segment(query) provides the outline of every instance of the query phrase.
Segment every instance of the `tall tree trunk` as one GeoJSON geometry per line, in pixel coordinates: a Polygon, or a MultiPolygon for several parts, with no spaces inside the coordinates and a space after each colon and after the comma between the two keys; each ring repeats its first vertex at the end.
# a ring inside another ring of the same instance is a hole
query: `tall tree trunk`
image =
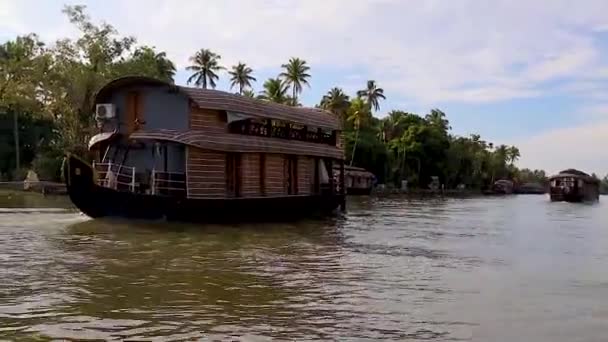
{"type": "Polygon", "coordinates": [[[403,181],[405,177],[406,171],[406,152],[404,147],[403,154],[402,168],[401,175],[401,181],[403,181]]]}
{"type": "Polygon", "coordinates": [[[242,95],[243,93],[243,84],[241,83],[239,83],[239,94],[242,95]]]}
{"type": "Polygon", "coordinates": [[[13,111],[13,116],[14,120],[13,124],[14,143],[15,147],[15,158],[16,162],[15,177],[18,173],[19,175],[20,165],[20,150],[19,135],[19,131],[18,116],[17,111],[13,111]]]}
{"type": "Polygon", "coordinates": [[[354,165],[353,164],[356,148],[358,142],[359,132],[359,127],[356,132],[355,142],[354,142],[352,155],[351,157],[350,166],[354,165]]]}
{"type": "Polygon", "coordinates": [[[292,100],[293,102],[293,106],[296,106],[297,102],[296,93],[296,89],[295,85],[292,85],[292,90],[293,96],[292,100]]]}
{"type": "Polygon", "coordinates": [[[207,89],[207,76],[205,75],[203,75],[202,80],[203,82],[202,83],[203,89],[207,89]]]}

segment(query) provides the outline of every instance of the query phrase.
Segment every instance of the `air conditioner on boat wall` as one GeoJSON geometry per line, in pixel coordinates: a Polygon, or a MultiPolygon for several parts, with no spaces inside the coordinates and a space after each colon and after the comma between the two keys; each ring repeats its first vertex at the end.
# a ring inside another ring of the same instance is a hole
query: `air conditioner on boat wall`
{"type": "Polygon", "coordinates": [[[113,104],[109,103],[103,103],[101,104],[97,104],[95,113],[96,119],[101,120],[111,119],[115,117],[115,108],[113,104]]]}

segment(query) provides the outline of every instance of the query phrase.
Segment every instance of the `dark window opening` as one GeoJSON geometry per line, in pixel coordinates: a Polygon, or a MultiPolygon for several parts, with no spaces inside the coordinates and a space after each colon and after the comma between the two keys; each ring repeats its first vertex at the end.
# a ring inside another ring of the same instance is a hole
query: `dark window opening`
{"type": "Polygon", "coordinates": [[[259,163],[260,170],[259,174],[260,178],[259,180],[260,184],[260,194],[263,196],[267,195],[266,194],[266,172],[265,168],[266,160],[266,155],[262,153],[259,160],[260,164],[259,163]]]}
{"type": "Polygon", "coordinates": [[[241,186],[241,155],[238,153],[228,153],[226,156],[226,180],[227,194],[228,196],[239,197],[241,196],[240,190],[241,186]]]}
{"type": "Polygon", "coordinates": [[[288,156],[286,160],[286,171],[288,191],[288,195],[294,195],[298,194],[298,183],[297,160],[297,156],[288,156]]]}

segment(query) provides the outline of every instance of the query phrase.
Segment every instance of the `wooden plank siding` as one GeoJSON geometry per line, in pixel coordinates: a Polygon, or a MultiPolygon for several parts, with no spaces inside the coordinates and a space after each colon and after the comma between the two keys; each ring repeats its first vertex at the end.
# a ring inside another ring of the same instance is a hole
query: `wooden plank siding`
{"type": "Polygon", "coordinates": [[[243,153],[241,156],[241,185],[242,183],[241,193],[242,197],[258,197],[262,195],[262,192],[260,186],[260,154],[252,153],[243,153]]]}
{"type": "Polygon", "coordinates": [[[308,157],[298,156],[298,194],[303,195],[307,195],[312,194],[313,190],[314,182],[314,159],[308,157]]]}
{"type": "Polygon", "coordinates": [[[188,198],[208,198],[206,197],[222,198],[226,197],[226,179],[225,175],[226,157],[225,153],[199,149],[194,147],[188,146],[187,161],[187,170],[188,198]]]}
{"type": "Polygon", "coordinates": [[[285,156],[281,154],[267,154],[266,157],[265,173],[266,177],[266,181],[265,188],[267,196],[280,196],[287,195],[287,189],[285,165],[285,156]]]}
{"type": "MultiPolygon", "coordinates": [[[[241,197],[282,196],[288,195],[287,172],[288,155],[275,153],[262,153],[239,153],[240,159],[237,174],[240,175],[239,192],[241,197]]],[[[227,157],[226,152],[213,151],[189,145],[187,149],[187,168],[188,198],[225,198],[235,196],[227,193],[227,157]]],[[[220,135],[229,134],[224,111],[203,109],[193,106],[191,110],[189,124],[191,130],[199,132],[204,135],[220,135]]],[[[298,195],[308,195],[314,193],[314,171],[315,163],[313,157],[297,156],[297,183],[298,195]]]]}
{"type": "Polygon", "coordinates": [[[225,115],[225,112],[216,110],[203,109],[196,107],[192,107],[190,113],[190,129],[205,133],[216,134],[227,134],[228,132],[227,124],[225,115]]]}

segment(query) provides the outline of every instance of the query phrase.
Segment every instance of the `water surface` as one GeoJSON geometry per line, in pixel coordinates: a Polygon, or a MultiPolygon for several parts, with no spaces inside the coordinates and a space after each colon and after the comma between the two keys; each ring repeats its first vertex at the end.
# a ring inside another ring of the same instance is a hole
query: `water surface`
{"type": "Polygon", "coordinates": [[[23,339],[160,340],[235,339],[259,341],[274,339],[462,341],[605,341],[608,318],[608,209],[606,198],[598,205],[550,203],[545,196],[516,196],[499,198],[412,200],[396,197],[350,199],[348,213],[342,218],[284,224],[266,224],[222,226],[112,220],[90,220],[76,212],[50,208],[20,209],[2,202],[0,213],[0,336],[10,340],[23,339]]]}

